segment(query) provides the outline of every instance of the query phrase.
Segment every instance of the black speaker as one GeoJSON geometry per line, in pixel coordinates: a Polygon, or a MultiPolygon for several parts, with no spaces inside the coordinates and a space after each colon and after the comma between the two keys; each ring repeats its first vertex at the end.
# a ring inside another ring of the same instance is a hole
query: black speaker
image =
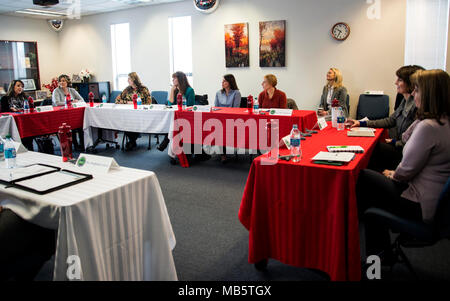
{"type": "Polygon", "coordinates": [[[59,0],[33,0],[33,4],[35,5],[46,6],[50,6],[55,5],[59,3],[59,0]]]}

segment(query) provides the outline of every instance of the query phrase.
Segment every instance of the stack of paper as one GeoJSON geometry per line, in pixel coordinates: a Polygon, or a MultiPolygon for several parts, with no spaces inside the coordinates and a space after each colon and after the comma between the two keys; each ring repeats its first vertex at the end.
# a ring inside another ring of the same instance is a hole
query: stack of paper
{"type": "Polygon", "coordinates": [[[311,159],[314,161],[320,161],[339,162],[348,163],[354,159],[355,155],[354,153],[346,152],[333,153],[329,152],[325,152],[321,151],[316,156],[311,159]]]}

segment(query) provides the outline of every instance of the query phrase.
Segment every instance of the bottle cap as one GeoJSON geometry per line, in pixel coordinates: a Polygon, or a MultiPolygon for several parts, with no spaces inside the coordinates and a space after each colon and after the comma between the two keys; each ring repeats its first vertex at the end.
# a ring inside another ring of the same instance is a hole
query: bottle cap
{"type": "Polygon", "coordinates": [[[10,133],[9,135],[8,133],[5,137],[6,139],[10,139],[11,137],[10,133]]]}

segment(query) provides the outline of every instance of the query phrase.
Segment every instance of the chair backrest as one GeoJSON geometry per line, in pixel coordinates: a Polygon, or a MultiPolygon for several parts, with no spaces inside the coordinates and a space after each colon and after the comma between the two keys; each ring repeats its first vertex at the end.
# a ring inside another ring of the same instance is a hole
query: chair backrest
{"type": "Polygon", "coordinates": [[[346,101],[346,103],[349,116],[350,114],[350,98],[349,94],[347,94],[346,101]]]}
{"type": "Polygon", "coordinates": [[[450,238],[450,176],[440,196],[436,212],[434,219],[434,224],[436,228],[435,228],[440,238],[450,238]]]}
{"type": "Polygon", "coordinates": [[[290,109],[294,110],[298,110],[297,104],[296,103],[293,99],[289,98],[287,100],[287,108],[290,109]]]}
{"type": "Polygon", "coordinates": [[[209,104],[208,99],[208,95],[204,94],[206,95],[195,95],[195,105],[207,105],[209,104]]]}
{"type": "Polygon", "coordinates": [[[160,104],[167,104],[168,102],[168,92],[166,91],[152,91],[151,93],[154,98],[155,98],[157,103],[160,104]]]}
{"type": "Polygon", "coordinates": [[[374,95],[360,94],[357,110],[357,120],[367,117],[371,120],[375,120],[385,118],[389,116],[389,95],[374,95]]]}
{"type": "Polygon", "coordinates": [[[112,91],[110,95],[109,100],[108,102],[111,103],[115,103],[115,101],[118,95],[119,95],[123,92],[115,90],[113,91],[112,91]]]}
{"type": "Polygon", "coordinates": [[[47,98],[42,101],[40,106],[44,106],[53,105],[52,98],[47,98]]]}
{"type": "Polygon", "coordinates": [[[247,97],[241,97],[240,108],[247,108],[247,97]]]}

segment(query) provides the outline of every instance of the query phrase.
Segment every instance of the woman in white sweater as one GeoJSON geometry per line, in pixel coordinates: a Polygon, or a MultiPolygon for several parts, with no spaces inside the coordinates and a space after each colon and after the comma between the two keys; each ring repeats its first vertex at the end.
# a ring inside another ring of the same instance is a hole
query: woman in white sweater
{"type": "MultiPolygon", "coordinates": [[[[361,212],[370,207],[382,208],[397,215],[426,222],[432,222],[437,208],[439,197],[450,175],[450,77],[445,71],[439,70],[417,71],[412,78],[414,86],[413,96],[418,109],[417,116],[418,121],[412,124],[403,137],[406,143],[403,150],[403,158],[395,170],[385,170],[382,174],[369,170],[365,170],[360,173],[357,186],[358,205],[361,212]]],[[[388,248],[390,244],[389,229],[372,221],[365,221],[367,255],[375,255],[388,248]]]]}

